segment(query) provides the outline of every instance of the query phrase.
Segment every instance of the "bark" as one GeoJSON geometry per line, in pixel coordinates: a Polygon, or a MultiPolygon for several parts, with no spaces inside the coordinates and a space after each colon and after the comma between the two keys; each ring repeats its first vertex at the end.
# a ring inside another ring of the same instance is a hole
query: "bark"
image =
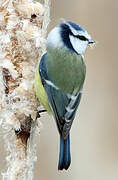
{"type": "Polygon", "coordinates": [[[35,94],[33,88],[34,78],[37,62],[39,61],[40,57],[45,50],[45,38],[49,21],[49,0],[45,0],[44,4],[31,0],[1,0],[0,3],[0,124],[3,130],[7,153],[7,166],[8,168],[6,172],[2,174],[2,179],[13,180],[33,180],[33,165],[36,160],[36,145],[34,141],[35,134],[37,130],[37,106],[39,105],[36,99],[35,94]]]}

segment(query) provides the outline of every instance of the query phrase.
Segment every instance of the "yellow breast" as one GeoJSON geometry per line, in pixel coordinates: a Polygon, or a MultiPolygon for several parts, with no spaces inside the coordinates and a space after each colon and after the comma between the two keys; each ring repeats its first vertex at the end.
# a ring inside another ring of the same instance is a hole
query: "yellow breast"
{"type": "MultiPolygon", "coordinates": [[[[36,96],[40,102],[48,112],[51,112],[51,109],[49,105],[47,96],[44,88],[42,84],[41,79],[39,72],[39,69],[38,67],[35,75],[34,89],[35,89],[36,96]]],[[[37,66],[39,67],[39,65],[37,66]]]]}

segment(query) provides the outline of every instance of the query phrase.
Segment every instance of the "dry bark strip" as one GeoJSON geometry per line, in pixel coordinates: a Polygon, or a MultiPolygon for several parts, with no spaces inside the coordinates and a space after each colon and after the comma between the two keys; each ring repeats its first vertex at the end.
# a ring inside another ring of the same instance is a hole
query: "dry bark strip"
{"type": "Polygon", "coordinates": [[[4,137],[6,143],[6,147],[8,152],[7,161],[8,168],[6,172],[2,176],[3,179],[12,180],[20,179],[25,180],[32,180],[33,176],[33,164],[36,158],[35,151],[35,147],[34,138],[36,127],[36,118],[38,102],[37,103],[33,88],[34,78],[36,67],[40,57],[45,50],[45,39],[48,23],[49,25],[49,0],[45,0],[44,4],[31,0],[1,0],[0,3],[0,124],[3,129],[5,134],[4,137]]]}

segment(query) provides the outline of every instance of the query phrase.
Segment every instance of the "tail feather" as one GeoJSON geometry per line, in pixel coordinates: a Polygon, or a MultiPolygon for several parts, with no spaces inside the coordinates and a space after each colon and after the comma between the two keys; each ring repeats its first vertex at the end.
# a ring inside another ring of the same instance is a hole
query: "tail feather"
{"type": "Polygon", "coordinates": [[[59,159],[58,170],[63,170],[63,169],[67,170],[69,167],[71,162],[70,149],[70,139],[69,134],[67,138],[68,139],[64,139],[61,135],[60,138],[60,150],[59,159]]]}

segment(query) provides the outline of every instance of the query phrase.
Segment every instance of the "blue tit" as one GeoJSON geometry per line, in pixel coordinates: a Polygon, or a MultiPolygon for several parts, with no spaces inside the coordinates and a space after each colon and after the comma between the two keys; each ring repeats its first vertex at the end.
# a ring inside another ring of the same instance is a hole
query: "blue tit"
{"type": "Polygon", "coordinates": [[[48,112],[52,113],[55,119],[58,131],[60,135],[60,150],[58,168],[59,170],[68,169],[70,165],[71,161],[70,148],[70,130],[78,107],[81,99],[83,86],[85,78],[86,72],[86,66],[83,58],[83,54],[85,51],[88,45],[94,43],[94,41],[84,28],[74,23],[69,21],[65,21],[54,28],[49,34],[47,40],[46,47],[47,51],[42,57],[38,65],[35,77],[35,81],[34,86],[36,95],[40,102],[48,112]]]}

